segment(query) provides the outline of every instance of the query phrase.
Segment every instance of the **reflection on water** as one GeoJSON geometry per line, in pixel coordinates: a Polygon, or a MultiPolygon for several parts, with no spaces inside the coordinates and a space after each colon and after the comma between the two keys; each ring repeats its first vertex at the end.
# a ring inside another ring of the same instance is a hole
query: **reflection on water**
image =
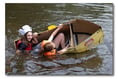
{"type": "Polygon", "coordinates": [[[98,75],[96,74],[101,75],[99,74],[106,75],[112,75],[113,73],[113,57],[112,46],[113,42],[112,38],[113,38],[112,32],[113,18],[113,5],[108,3],[104,4],[89,4],[78,4],[74,3],[62,4],[59,3],[55,4],[47,4],[41,3],[43,4],[6,4],[6,40],[6,48],[5,46],[6,54],[6,74],[19,75],[98,75]],[[90,51],[85,52],[80,54],[68,54],[53,56],[47,58],[45,57],[41,57],[37,59],[27,56],[19,56],[21,57],[16,56],[14,57],[15,54],[15,50],[14,46],[13,41],[18,38],[18,30],[21,26],[25,24],[30,24],[28,25],[32,26],[34,32],[35,31],[40,32],[46,30],[49,25],[53,24],[57,25],[61,23],[67,22],[73,19],[83,19],[88,20],[102,26],[105,36],[104,43],[100,45],[96,48],[90,51]]]}

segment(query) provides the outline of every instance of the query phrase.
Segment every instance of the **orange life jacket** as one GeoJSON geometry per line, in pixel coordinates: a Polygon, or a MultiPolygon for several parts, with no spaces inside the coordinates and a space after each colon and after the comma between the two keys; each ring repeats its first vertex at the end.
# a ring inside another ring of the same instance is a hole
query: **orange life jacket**
{"type": "Polygon", "coordinates": [[[44,52],[44,56],[47,56],[56,55],[56,49],[54,49],[48,52],[44,52]]]}
{"type": "MultiPolygon", "coordinates": [[[[26,48],[25,50],[28,51],[32,50],[32,45],[33,44],[29,43],[26,48]]],[[[20,40],[18,40],[16,47],[18,50],[18,45],[23,42],[20,40]]]]}

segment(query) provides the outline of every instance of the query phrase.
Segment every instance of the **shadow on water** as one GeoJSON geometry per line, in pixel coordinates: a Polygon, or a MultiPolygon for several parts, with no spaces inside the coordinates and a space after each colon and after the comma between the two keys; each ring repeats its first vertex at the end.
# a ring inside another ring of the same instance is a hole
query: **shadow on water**
{"type": "Polygon", "coordinates": [[[20,3],[22,4],[17,4],[7,3],[6,6],[6,16],[5,29],[6,33],[5,38],[5,54],[6,64],[5,62],[6,68],[6,74],[9,75],[112,75],[113,73],[113,52],[108,50],[110,49],[111,50],[112,49],[113,39],[112,41],[113,35],[112,36],[113,27],[112,29],[113,21],[113,4],[106,3],[88,4],[80,4],[72,3],[64,4],[59,3],[55,4],[26,4],[20,3]],[[72,19],[84,19],[90,21],[99,25],[102,27],[105,35],[105,41],[106,45],[104,44],[99,45],[98,47],[89,51],[83,53],[77,54],[67,54],[54,56],[48,57],[33,58],[28,56],[15,56],[15,48],[13,43],[15,39],[19,38],[18,34],[18,30],[21,26],[25,24],[29,24],[33,29],[33,31],[40,32],[41,32],[47,29],[47,25],[48,26],[52,24],[57,25],[60,23],[63,23],[71,20],[72,19]]]}

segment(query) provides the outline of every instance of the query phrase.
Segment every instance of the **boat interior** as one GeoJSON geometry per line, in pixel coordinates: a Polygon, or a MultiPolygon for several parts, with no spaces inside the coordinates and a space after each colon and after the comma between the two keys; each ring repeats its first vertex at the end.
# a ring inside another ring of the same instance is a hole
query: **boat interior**
{"type": "MultiPolygon", "coordinates": [[[[60,33],[64,33],[66,41],[67,43],[70,39],[70,28],[71,26],[72,30],[73,37],[72,37],[74,40],[75,45],[77,45],[81,43],[83,41],[89,37],[99,29],[102,28],[100,26],[85,20],[75,19],[77,20],[75,20],[65,23],[64,24],[63,28],[59,30],[60,31],[56,34],[60,33]]],[[[44,41],[42,40],[47,40],[51,34],[56,28],[55,29],[49,30],[39,33],[39,39],[38,37],[39,42],[44,41]]]]}

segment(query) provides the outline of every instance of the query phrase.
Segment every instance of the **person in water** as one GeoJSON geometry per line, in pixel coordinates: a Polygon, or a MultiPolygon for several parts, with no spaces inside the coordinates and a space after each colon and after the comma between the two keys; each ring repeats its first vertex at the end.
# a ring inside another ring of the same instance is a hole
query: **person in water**
{"type": "Polygon", "coordinates": [[[22,53],[29,53],[32,49],[32,29],[29,25],[26,25],[22,26],[22,28],[18,30],[19,33],[21,37],[18,41],[17,39],[16,48],[16,54],[20,55],[22,53]]]}
{"type": "Polygon", "coordinates": [[[58,51],[59,54],[63,53],[66,49],[68,47],[65,47],[65,38],[63,33],[59,33],[55,38],[55,36],[57,33],[63,26],[61,23],[58,28],[52,33],[48,40],[45,40],[40,43],[39,43],[37,39],[38,35],[38,34],[37,32],[33,33],[32,32],[32,28],[28,25],[26,25],[22,26],[22,28],[18,30],[19,34],[23,37],[22,38],[18,40],[16,45],[17,51],[16,49],[16,54],[21,55],[19,54],[25,53],[29,54],[30,52],[32,55],[36,54],[34,55],[40,54],[38,55],[42,55],[42,51],[43,51],[43,55],[55,55],[57,51],[58,48],[59,50],[60,46],[62,50],[58,51]]]}
{"type": "MultiPolygon", "coordinates": [[[[37,43],[38,45],[38,41],[34,38],[32,37],[35,37],[35,32],[33,35],[32,30],[32,29],[29,25],[26,25],[22,26],[22,28],[18,30],[19,33],[21,37],[18,41],[17,39],[16,48],[16,54],[19,55],[25,53],[23,54],[27,54],[31,53],[31,52],[36,45],[37,43]]],[[[36,51],[35,50],[35,52],[36,52],[36,51]]],[[[38,51],[37,50],[37,52],[38,52],[38,51]]]]}
{"type": "Polygon", "coordinates": [[[41,42],[41,51],[40,52],[43,52],[43,54],[44,56],[55,55],[58,53],[58,54],[61,54],[64,53],[66,51],[66,49],[68,46],[65,46],[65,37],[63,33],[60,33],[57,35],[58,31],[63,27],[63,24],[60,24],[57,28],[51,35],[48,40],[44,40],[41,42]],[[59,50],[61,48],[61,50],[59,50]],[[55,36],[56,36],[56,37],[55,36]],[[55,37],[55,38],[54,37],[55,37]]]}

